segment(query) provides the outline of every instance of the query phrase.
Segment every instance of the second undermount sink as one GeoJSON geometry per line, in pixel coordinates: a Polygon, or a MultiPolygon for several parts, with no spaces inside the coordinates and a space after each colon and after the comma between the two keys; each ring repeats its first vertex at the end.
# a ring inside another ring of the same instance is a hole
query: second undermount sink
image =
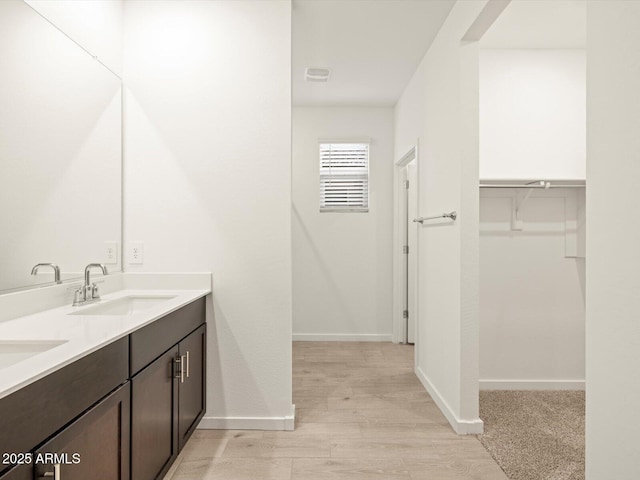
{"type": "Polygon", "coordinates": [[[0,369],[16,364],[24,360],[52,349],[67,342],[67,340],[17,340],[13,341],[0,341],[0,369]]]}
{"type": "Polygon", "coordinates": [[[108,301],[103,301],[90,307],[84,308],[69,315],[131,315],[136,313],[156,306],[171,299],[175,298],[175,295],[131,295],[108,301]]]}

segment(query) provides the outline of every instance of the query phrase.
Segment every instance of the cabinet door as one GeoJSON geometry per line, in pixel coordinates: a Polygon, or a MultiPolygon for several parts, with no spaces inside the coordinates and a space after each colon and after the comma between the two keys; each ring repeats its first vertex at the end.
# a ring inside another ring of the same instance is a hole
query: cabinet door
{"type": "Polygon", "coordinates": [[[181,365],[179,392],[179,448],[180,451],[195,429],[205,411],[205,389],[206,367],[206,325],[203,325],[181,341],[179,345],[181,365]]]}
{"type": "Polygon", "coordinates": [[[161,356],[133,377],[132,381],[131,471],[132,479],[139,480],[152,480],[162,477],[176,457],[178,452],[177,431],[178,383],[174,381],[175,369],[175,360],[178,356],[178,350],[176,346],[161,356]]]}
{"type": "Polygon", "coordinates": [[[45,478],[61,478],[65,480],[129,480],[130,398],[130,384],[126,383],[68,426],[37,450],[34,454],[36,479],[45,478]]]}

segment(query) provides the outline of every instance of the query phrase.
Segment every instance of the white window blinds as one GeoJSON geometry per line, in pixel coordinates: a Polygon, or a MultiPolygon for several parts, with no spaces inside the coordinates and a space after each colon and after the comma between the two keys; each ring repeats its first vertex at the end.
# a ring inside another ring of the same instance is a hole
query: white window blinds
{"type": "Polygon", "coordinates": [[[369,143],[320,143],[320,212],[368,212],[369,182],[369,143]]]}

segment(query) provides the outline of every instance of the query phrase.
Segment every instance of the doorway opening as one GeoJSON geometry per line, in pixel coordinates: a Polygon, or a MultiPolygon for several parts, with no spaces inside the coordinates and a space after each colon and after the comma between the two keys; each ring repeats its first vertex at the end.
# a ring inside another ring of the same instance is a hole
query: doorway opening
{"type": "Polygon", "coordinates": [[[510,477],[584,479],[585,306],[586,74],[586,2],[560,0],[556,2],[511,2],[479,41],[479,380],[479,411],[486,432],[478,438],[510,477]]]}
{"type": "Polygon", "coordinates": [[[395,300],[395,311],[397,339],[398,343],[415,344],[418,337],[418,288],[418,224],[413,220],[417,217],[418,205],[418,164],[417,147],[413,146],[396,164],[396,207],[398,212],[396,230],[396,248],[394,257],[398,277],[395,283],[399,288],[395,300]]]}

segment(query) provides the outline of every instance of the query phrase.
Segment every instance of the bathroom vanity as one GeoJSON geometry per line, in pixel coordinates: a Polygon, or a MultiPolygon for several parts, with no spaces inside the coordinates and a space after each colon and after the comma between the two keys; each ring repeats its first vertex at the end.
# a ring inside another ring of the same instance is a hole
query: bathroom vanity
{"type": "Polygon", "coordinates": [[[210,290],[123,290],[105,296],[101,302],[82,308],[65,306],[0,323],[0,452],[3,456],[0,471],[1,480],[61,479],[150,480],[163,477],[203,416],[205,411],[206,333],[205,298],[210,290]]]}

